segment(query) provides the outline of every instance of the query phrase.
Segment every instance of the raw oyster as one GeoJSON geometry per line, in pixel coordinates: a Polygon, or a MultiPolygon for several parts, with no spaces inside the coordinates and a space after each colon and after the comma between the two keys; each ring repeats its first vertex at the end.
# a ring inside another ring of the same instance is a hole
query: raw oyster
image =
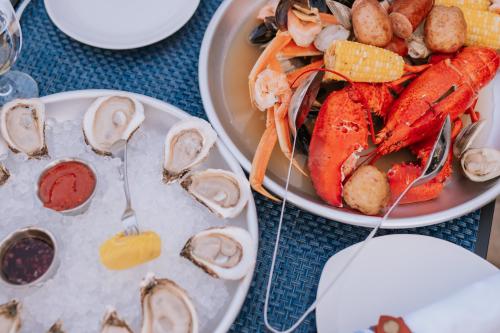
{"type": "Polygon", "coordinates": [[[6,182],[10,176],[10,174],[8,170],[5,166],[0,163],[0,186],[6,183],[6,182]]]}
{"type": "Polygon", "coordinates": [[[66,331],[62,329],[63,324],[62,320],[59,320],[53,324],[47,332],[48,333],[66,333],[66,331]]]}
{"type": "Polygon", "coordinates": [[[468,150],[462,155],[461,162],[462,169],[465,175],[471,180],[477,182],[483,182],[500,176],[500,151],[492,148],[474,148],[468,150]]]}
{"type": "Polygon", "coordinates": [[[255,265],[256,253],[255,243],[250,234],[244,229],[237,227],[229,226],[231,227],[210,228],[199,233],[189,239],[182,250],[180,255],[188,259],[201,268],[207,273],[213,277],[230,280],[237,280],[243,278],[251,269],[255,265]]]}
{"type": "Polygon", "coordinates": [[[186,292],[173,281],[166,279],[157,279],[153,274],[149,274],[145,278],[141,286],[141,298],[143,318],[141,333],[198,333],[198,318],[194,307],[186,292]]]}
{"type": "Polygon", "coordinates": [[[191,168],[199,164],[207,157],[210,150],[217,139],[217,135],[209,123],[199,118],[193,117],[189,118],[179,122],[172,127],[167,134],[164,145],[163,160],[163,178],[165,182],[169,183],[184,176],[191,168]]]}
{"type": "Polygon", "coordinates": [[[101,97],[95,100],[88,109],[85,114],[83,120],[83,129],[85,140],[97,154],[111,155],[111,146],[119,140],[128,140],[143,122],[145,118],[143,105],[134,98],[124,95],[114,95],[101,97]]]}
{"type": "Polygon", "coordinates": [[[45,106],[40,100],[36,99],[27,100],[23,99],[18,99],[5,104],[2,109],[0,117],[0,130],[2,135],[10,149],[16,153],[20,152],[24,153],[30,157],[39,157],[47,154],[47,149],[45,141],[45,106]]]}
{"type": "Polygon", "coordinates": [[[101,333],[133,333],[125,321],[120,318],[117,313],[115,309],[109,309],[104,316],[101,329],[101,333]]]}
{"type": "Polygon", "coordinates": [[[5,333],[16,333],[20,331],[21,323],[20,314],[20,310],[21,306],[19,302],[15,300],[13,300],[0,306],[0,332],[5,333]]]}
{"type": "Polygon", "coordinates": [[[225,170],[215,169],[209,169],[193,173],[182,179],[181,186],[197,200],[208,208],[210,211],[223,218],[231,218],[236,216],[241,213],[248,201],[251,195],[250,186],[246,178],[225,170]]]}

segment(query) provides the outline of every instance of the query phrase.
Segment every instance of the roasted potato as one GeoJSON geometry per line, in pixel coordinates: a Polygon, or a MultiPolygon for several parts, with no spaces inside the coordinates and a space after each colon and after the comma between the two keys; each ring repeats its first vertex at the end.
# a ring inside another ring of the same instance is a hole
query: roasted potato
{"type": "Polygon", "coordinates": [[[466,39],[467,25],[462,11],[457,7],[435,6],[431,11],[425,23],[424,30],[424,39],[427,46],[430,50],[436,52],[451,53],[456,51],[464,45],[466,39]]]}
{"type": "Polygon", "coordinates": [[[366,165],[357,169],[346,183],[343,190],[343,197],[346,203],[352,208],[358,210],[367,215],[376,215],[386,206],[390,198],[390,187],[386,175],[375,167],[370,165],[366,165]]]}
{"type": "Polygon", "coordinates": [[[377,0],[356,0],[352,7],[352,22],[354,33],[358,41],[362,43],[382,47],[388,45],[391,40],[393,35],[391,23],[388,15],[385,9],[379,4],[377,0]]]}

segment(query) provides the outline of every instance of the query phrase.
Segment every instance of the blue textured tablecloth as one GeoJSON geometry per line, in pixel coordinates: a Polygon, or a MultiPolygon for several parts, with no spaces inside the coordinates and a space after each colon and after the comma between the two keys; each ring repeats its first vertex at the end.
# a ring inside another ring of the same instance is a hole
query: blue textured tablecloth
{"type": "MultiPolygon", "coordinates": [[[[199,93],[197,73],[199,48],[207,25],[221,0],[203,0],[190,22],[173,36],[152,46],[130,51],[112,51],[98,49],[78,43],[60,32],[51,22],[47,15],[42,0],[33,0],[24,13],[22,20],[24,43],[21,57],[15,67],[32,75],[39,84],[40,94],[44,95],[65,91],[95,88],[119,89],[148,95],[173,104],[194,115],[206,118],[199,93]]],[[[314,299],[322,268],[328,258],[340,250],[364,239],[369,229],[342,224],[322,218],[290,206],[286,213],[275,287],[271,300],[271,322],[278,327],[288,328],[300,315],[314,299]]],[[[260,244],[255,274],[248,296],[239,316],[232,327],[231,332],[265,332],[263,321],[263,307],[265,290],[279,215],[280,207],[259,195],[255,195],[260,227],[260,244]]],[[[442,238],[472,250],[475,246],[480,215],[478,211],[461,218],[434,226],[407,230],[383,231],[380,234],[395,233],[415,233],[442,238]]],[[[312,314],[297,332],[316,332],[315,318],[312,314]]]]}

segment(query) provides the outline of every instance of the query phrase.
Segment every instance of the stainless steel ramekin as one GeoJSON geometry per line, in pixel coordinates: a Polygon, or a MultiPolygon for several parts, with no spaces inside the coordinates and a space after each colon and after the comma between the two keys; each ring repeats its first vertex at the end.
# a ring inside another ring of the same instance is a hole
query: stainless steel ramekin
{"type": "Polygon", "coordinates": [[[26,284],[14,284],[8,281],[0,269],[0,281],[12,288],[23,288],[35,286],[39,286],[54,276],[59,265],[58,254],[59,247],[53,234],[47,230],[37,227],[29,226],[17,230],[11,233],[0,242],[0,262],[3,261],[3,258],[8,248],[17,241],[24,238],[37,238],[46,242],[52,246],[54,250],[54,255],[51,263],[47,271],[35,280],[26,284]]]}
{"type": "Polygon", "coordinates": [[[68,157],[56,160],[50,163],[43,169],[38,178],[35,185],[35,192],[39,201],[43,204],[39,194],[39,184],[41,179],[45,174],[48,170],[61,163],[66,162],[77,162],[82,164],[89,168],[94,176],[95,181],[95,185],[93,190],[90,196],[83,203],[78,206],[71,209],[60,211],[55,211],[64,215],[73,216],[79,215],[84,213],[88,208],[95,194],[96,189],[98,180],[96,172],[92,165],[85,161],[77,158],[68,157]]]}

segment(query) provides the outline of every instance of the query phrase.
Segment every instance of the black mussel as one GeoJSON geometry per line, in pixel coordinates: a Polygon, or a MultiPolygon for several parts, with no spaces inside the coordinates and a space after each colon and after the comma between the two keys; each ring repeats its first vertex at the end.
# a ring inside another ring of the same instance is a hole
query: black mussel
{"type": "Polygon", "coordinates": [[[250,42],[254,44],[265,44],[272,40],[275,36],[278,30],[275,19],[274,17],[266,17],[263,23],[262,23],[252,30],[249,36],[250,42]]]}
{"type": "Polygon", "coordinates": [[[275,16],[277,25],[280,31],[287,31],[288,16],[288,12],[292,6],[296,5],[305,8],[311,8],[310,1],[308,0],[280,0],[276,8],[275,16]]]}

